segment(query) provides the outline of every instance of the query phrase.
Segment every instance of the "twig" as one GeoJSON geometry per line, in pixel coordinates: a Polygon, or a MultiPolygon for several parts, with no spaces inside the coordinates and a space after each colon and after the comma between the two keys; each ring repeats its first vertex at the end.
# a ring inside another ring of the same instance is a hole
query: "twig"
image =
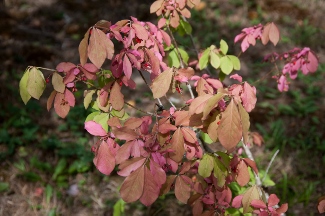
{"type": "Polygon", "coordinates": [[[180,62],[180,64],[181,68],[185,68],[185,65],[180,52],[178,48],[178,46],[173,34],[169,26],[170,25],[166,25],[169,32],[171,36],[172,40],[177,52],[180,62]]]}
{"type": "MultiPolygon", "coordinates": [[[[253,156],[252,153],[247,145],[243,143],[243,147],[246,154],[250,160],[255,161],[253,156]]],[[[255,177],[256,185],[260,187],[262,186],[262,182],[259,176],[259,175],[254,172],[255,177]]]]}
{"type": "Polygon", "coordinates": [[[144,76],[143,75],[143,74],[141,70],[138,70],[140,74],[140,75],[145,83],[148,87],[150,90],[151,88],[147,82],[144,76]]]}
{"type": "Polygon", "coordinates": [[[270,162],[269,163],[265,172],[265,174],[262,180],[263,183],[265,179],[272,164],[275,158],[279,152],[279,148],[274,154],[273,157],[272,157],[270,162]]]}
{"type": "Polygon", "coordinates": [[[192,99],[196,98],[195,97],[193,93],[191,85],[190,86],[189,82],[187,82],[186,85],[190,93],[192,99]]]}
{"type": "Polygon", "coordinates": [[[173,103],[169,98],[167,98],[166,94],[165,97],[167,100],[175,110],[177,109],[175,105],[173,103]]]}
{"type": "Polygon", "coordinates": [[[150,112],[144,111],[138,108],[127,102],[124,102],[125,104],[141,112],[149,115],[154,116],[154,114],[150,112]]]}

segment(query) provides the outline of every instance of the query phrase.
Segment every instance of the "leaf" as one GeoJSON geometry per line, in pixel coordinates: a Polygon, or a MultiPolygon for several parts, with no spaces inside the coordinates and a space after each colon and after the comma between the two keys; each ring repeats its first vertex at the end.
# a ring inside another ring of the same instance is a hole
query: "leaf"
{"type": "Polygon", "coordinates": [[[240,117],[241,119],[242,128],[243,132],[243,140],[244,144],[248,144],[248,137],[249,139],[248,134],[250,125],[249,116],[247,112],[244,108],[240,102],[238,105],[240,117]]]}
{"type": "Polygon", "coordinates": [[[155,162],[154,160],[150,160],[150,170],[152,174],[154,179],[159,187],[159,188],[165,183],[167,178],[166,173],[160,166],[160,165],[155,162]]]}
{"type": "Polygon", "coordinates": [[[238,109],[233,99],[231,101],[224,112],[223,111],[222,116],[218,130],[218,136],[219,140],[224,147],[229,151],[233,149],[238,143],[241,139],[242,135],[242,127],[239,114],[238,109]]]}
{"type": "Polygon", "coordinates": [[[248,173],[248,168],[246,164],[243,160],[241,160],[238,165],[237,168],[238,172],[236,180],[239,185],[243,187],[244,186],[249,182],[250,178],[249,171],[248,173]]]}
{"type": "Polygon", "coordinates": [[[148,40],[148,31],[141,25],[137,23],[133,23],[132,26],[134,28],[136,36],[140,39],[143,40],[148,40]]]}
{"type": "Polygon", "coordinates": [[[72,92],[68,89],[66,89],[64,93],[65,100],[67,101],[70,107],[74,107],[75,105],[75,98],[72,92]]]}
{"type": "Polygon", "coordinates": [[[181,18],[180,23],[186,34],[190,35],[192,32],[192,28],[190,24],[182,19],[181,18]]]}
{"type": "Polygon", "coordinates": [[[85,128],[88,132],[89,133],[95,136],[100,136],[102,137],[107,135],[107,133],[100,124],[94,121],[87,121],[89,122],[85,122],[85,128]]]}
{"type": "Polygon", "coordinates": [[[90,103],[91,103],[93,94],[97,91],[95,90],[85,90],[84,97],[84,106],[86,110],[88,108],[90,103]]]}
{"type": "Polygon", "coordinates": [[[113,128],[112,132],[114,133],[115,137],[122,140],[126,140],[127,141],[136,139],[138,136],[138,135],[135,131],[125,127],[121,128],[113,128]]]}
{"type": "Polygon", "coordinates": [[[224,55],[226,55],[228,51],[228,46],[226,42],[222,39],[221,38],[220,45],[220,49],[224,55]]]}
{"type": "Polygon", "coordinates": [[[45,89],[46,85],[46,83],[43,75],[42,72],[35,67],[32,67],[29,72],[29,74],[27,84],[27,90],[31,97],[35,98],[35,99],[39,100],[40,97],[45,89]]]}
{"type": "Polygon", "coordinates": [[[255,207],[253,208],[262,209],[260,208],[265,209],[267,208],[267,207],[265,203],[261,200],[254,200],[251,202],[251,206],[255,207]]]}
{"type": "Polygon", "coordinates": [[[164,1],[165,0],[158,0],[154,2],[150,7],[150,13],[154,13],[160,9],[164,1]]]}
{"type": "Polygon", "coordinates": [[[223,187],[225,185],[226,179],[228,172],[224,164],[216,157],[214,159],[214,175],[217,179],[217,183],[218,187],[223,187]]]}
{"type": "Polygon", "coordinates": [[[214,121],[212,121],[208,127],[208,130],[207,131],[209,136],[213,142],[216,142],[218,139],[218,129],[220,122],[220,117],[221,115],[217,113],[216,112],[212,118],[210,118],[214,121]],[[214,120],[212,119],[216,119],[214,120]]]}
{"type": "Polygon", "coordinates": [[[213,157],[208,154],[204,154],[202,159],[201,160],[199,164],[198,171],[198,172],[202,177],[206,178],[210,176],[213,169],[214,164],[213,157]]]}
{"type": "Polygon", "coordinates": [[[181,126],[181,131],[185,140],[190,143],[191,143],[195,144],[197,141],[196,133],[192,130],[190,128],[182,127],[181,126]]]}
{"type": "Polygon", "coordinates": [[[110,173],[114,170],[115,166],[115,158],[110,149],[109,148],[108,143],[107,143],[104,141],[102,141],[96,153],[96,155],[94,159],[93,158],[93,162],[97,169],[102,173],[106,175],[110,175],[110,173]]]}
{"type": "Polygon", "coordinates": [[[189,115],[193,115],[194,113],[198,114],[204,111],[202,110],[205,109],[205,105],[210,98],[214,96],[210,95],[211,94],[205,94],[203,95],[198,97],[193,100],[190,105],[189,110],[189,115]]]}
{"type": "MultiPolygon", "coordinates": [[[[118,170],[118,175],[123,176],[129,176],[131,174],[141,166],[143,166],[144,162],[145,162],[146,158],[140,157],[135,157],[130,159],[129,159],[120,164],[118,168],[121,170],[119,172],[118,170]]],[[[121,147],[118,151],[118,156],[122,150],[122,148],[121,147]]]]}
{"type": "Polygon", "coordinates": [[[9,183],[5,182],[0,182],[0,192],[1,192],[5,191],[9,189],[9,183]]]}
{"type": "Polygon", "coordinates": [[[69,112],[70,108],[69,104],[65,99],[65,98],[64,94],[57,92],[55,98],[54,103],[54,107],[55,111],[61,118],[65,118],[69,112]]]}
{"type": "Polygon", "coordinates": [[[130,61],[127,55],[125,55],[123,59],[123,69],[124,73],[128,80],[129,78],[130,80],[132,73],[132,66],[130,61]]]}
{"type": "Polygon", "coordinates": [[[163,72],[157,77],[153,80],[151,87],[153,94],[153,96],[155,99],[163,97],[167,92],[169,90],[173,75],[173,68],[169,68],[163,72]]]}
{"type": "Polygon", "coordinates": [[[102,43],[99,31],[101,32],[101,31],[95,28],[92,28],[92,33],[90,37],[88,48],[88,56],[91,61],[97,68],[101,68],[107,56],[106,49],[103,45],[102,47],[102,43]]]}
{"type": "Polygon", "coordinates": [[[269,25],[271,25],[269,32],[269,38],[271,42],[272,42],[275,47],[278,42],[280,38],[280,34],[279,30],[276,25],[273,22],[269,25]]]}
{"type": "Polygon", "coordinates": [[[210,64],[216,69],[218,69],[220,66],[220,58],[216,53],[212,51],[211,53],[210,51],[210,64]]]}
{"type": "Polygon", "coordinates": [[[230,59],[233,65],[234,69],[235,70],[240,70],[240,61],[238,57],[233,55],[227,55],[230,59]]]}
{"type": "Polygon", "coordinates": [[[325,211],[325,196],[321,197],[318,201],[318,206],[317,207],[320,214],[324,213],[325,211]]]}
{"type": "Polygon", "coordinates": [[[222,58],[221,56],[220,63],[220,67],[223,73],[227,75],[229,75],[232,71],[234,67],[234,66],[231,60],[228,56],[223,56],[222,58]]]}
{"type": "Polygon", "coordinates": [[[113,109],[117,110],[121,110],[123,108],[124,104],[124,96],[121,92],[121,86],[116,82],[114,82],[112,89],[111,89],[109,101],[112,105],[113,109]]]}
{"type": "Polygon", "coordinates": [[[185,151],[184,146],[184,140],[183,135],[181,131],[181,128],[178,128],[173,135],[171,141],[170,140],[171,145],[171,149],[172,149],[175,151],[170,153],[170,158],[176,162],[180,162],[182,159],[185,151]]]}
{"type": "Polygon", "coordinates": [[[66,159],[62,158],[63,159],[60,159],[56,166],[53,174],[52,177],[53,180],[56,180],[59,175],[63,172],[67,164],[67,163],[66,159]]]}
{"type": "Polygon", "coordinates": [[[24,73],[24,74],[19,83],[19,85],[20,95],[25,105],[26,105],[29,100],[30,100],[31,96],[28,92],[27,87],[29,76],[30,72],[28,68],[24,73]]]}
{"type": "Polygon", "coordinates": [[[260,200],[259,191],[258,186],[254,185],[247,190],[243,196],[242,200],[243,208],[243,213],[251,213],[253,210],[254,209],[250,206],[252,201],[255,200],[260,200]]]}
{"type": "Polygon", "coordinates": [[[146,206],[148,206],[155,202],[157,199],[159,195],[160,189],[160,187],[159,187],[154,179],[154,177],[148,168],[145,165],[144,172],[144,179],[145,177],[144,183],[145,187],[144,188],[143,193],[140,199],[140,202],[146,206]]]}
{"type": "Polygon", "coordinates": [[[47,110],[49,111],[51,108],[57,92],[54,90],[53,90],[49,97],[47,101],[47,110]]]}
{"type": "Polygon", "coordinates": [[[90,28],[89,28],[85,34],[84,37],[80,43],[79,46],[78,51],[79,49],[80,62],[82,66],[87,63],[88,53],[88,44],[90,28]]]}
{"type": "Polygon", "coordinates": [[[129,175],[124,181],[120,189],[120,195],[123,200],[128,203],[131,202],[133,202],[137,200],[142,196],[144,188],[145,177],[144,174],[145,171],[144,166],[142,166],[136,170],[129,175]]]}
{"type": "Polygon", "coordinates": [[[183,176],[180,176],[176,178],[175,187],[175,195],[177,199],[181,202],[186,204],[188,199],[189,199],[190,195],[191,188],[188,183],[184,181],[183,176]]]}
{"type": "Polygon", "coordinates": [[[164,183],[162,186],[162,187],[160,191],[160,195],[163,195],[169,192],[170,190],[171,185],[173,184],[176,177],[176,175],[168,175],[166,179],[165,185],[164,183]]]}
{"type": "Polygon", "coordinates": [[[65,87],[65,83],[64,85],[63,80],[62,76],[61,76],[56,72],[54,72],[52,76],[52,84],[54,88],[57,92],[64,93],[65,87]]]}
{"type": "Polygon", "coordinates": [[[209,144],[213,143],[213,141],[208,134],[201,131],[200,134],[201,139],[207,144],[209,144]]]}
{"type": "Polygon", "coordinates": [[[246,82],[245,82],[243,86],[243,93],[241,95],[242,103],[243,101],[243,106],[247,112],[248,112],[252,111],[255,107],[256,101],[257,101],[256,94],[256,90],[246,82]]]}
{"type": "Polygon", "coordinates": [[[201,70],[207,67],[207,65],[209,60],[210,48],[207,48],[203,53],[199,60],[199,66],[200,70],[201,70]]]}
{"type": "Polygon", "coordinates": [[[268,206],[272,207],[278,204],[280,200],[275,194],[271,194],[269,197],[268,202],[268,206]]]}
{"type": "Polygon", "coordinates": [[[243,160],[248,166],[252,168],[253,171],[257,174],[258,174],[258,171],[255,161],[252,160],[248,158],[243,158],[243,160]]]}
{"type": "Polygon", "coordinates": [[[217,106],[219,101],[224,97],[224,94],[219,92],[218,93],[214,95],[210,98],[208,99],[206,104],[205,104],[203,112],[203,116],[202,119],[205,120],[207,118],[211,111],[212,110],[217,106]]]}
{"type": "MultiPolygon", "coordinates": [[[[101,46],[103,46],[105,50],[106,56],[106,58],[111,60],[114,54],[114,46],[113,42],[109,39],[103,31],[96,29],[96,31],[98,34],[101,46]]],[[[101,67],[96,67],[99,68],[101,67]]]]}
{"type": "Polygon", "coordinates": [[[125,215],[122,213],[124,213],[125,203],[122,199],[120,199],[114,204],[113,209],[113,216],[121,216],[125,215]]]}

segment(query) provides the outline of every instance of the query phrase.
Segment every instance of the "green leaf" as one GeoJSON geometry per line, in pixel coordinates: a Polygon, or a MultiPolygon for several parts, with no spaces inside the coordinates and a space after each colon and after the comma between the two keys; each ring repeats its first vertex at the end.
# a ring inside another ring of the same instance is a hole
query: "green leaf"
{"type": "Polygon", "coordinates": [[[200,59],[199,60],[199,64],[200,70],[201,70],[207,67],[208,61],[209,60],[210,48],[207,48],[203,53],[200,59]]]}
{"type": "Polygon", "coordinates": [[[24,103],[27,104],[28,101],[30,100],[31,96],[28,92],[27,87],[29,76],[29,69],[27,69],[24,73],[24,74],[19,83],[20,95],[24,103]]]}
{"type": "Polygon", "coordinates": [[[213,143],[213,140],[210,138],[208,134],[201,131],[200,134],[200,135],[202,139],[206,144],[210,144],[213,143]]]}
{"type": "Polygon", "coordinates": [[[233,55],[228,55],[228,56],[233,64],[234,70],[240,70],[241,66],[240,68],[240,62],[239,58],[233,55]]]}
{"type": "Polygon", "coordinates": [[[181,55],[182,59],[185,64],[188,64],[189,56],[187,52],[183,49],[182,48],[178,48],[179,51],[181,55]]]}
{"type": "Polygon", "coordinates": [[[227,173],[228,173],[226,168],[222,162],[217,158],[215,156],[214,161],[214,175],[217,179],[217,184],[219,187],[223,187],[225,183],[227,175],[227,173]]]}
{"type": "Polygon", "coordinates": [[[5,182],[0,182],[0,192],[7,191],[5,190],[9,189],[9,183],[5,182]]]}
{"type": "Polygon", "coordinates": [[[220,49],[224,55],[226,55],[228,51],[228,47],[227,43],[223,40],[221,40],[220,43],[220,49]]]}
{"type": "Polygon", "coordinates": [[[208,154],[204,154],[202,159],[201,160],[199,164],[198,171],[198,172],[202,177],[206,178],[210,176],[213,169],[213,157],[208,154]]]}
{"type": "Polygon", "coordinates": [[[50,200],[53,194],[53,187],[52,189],[51,185],[48,184],[46,187],[45,191],[46,197],[46,201],[48,205],[50,202],[50,200]]]}
{"type": "Polygon", "coordinates": [[[123,212],[124,214],[125,202],[121,199],[119,199],[114,205],[113,210],[114,208],[113,215],[114,216],[120,216],[124,215],[123,212]]]}
{"type": "Polygon", "coordinates": [[[168,66],[171,67],[176,67],[176,68],[180,67],[180,63],[177,52],[176,53],[176,49],[173,49],[173,50],[169,52],[168,57],[168,66]]]}
{"type": "Polygon", "coordinates": [[[190,24],[182,19],[181,18],[180,23],[186,34],[191,34],[192,32],[192,28],[190,24]]]}
{"type": "Polygon", "coordinates": [[[234,67],[232,62],[228,56],[223,56],[222,58],[221,56],[220,62],[221,66],[220,66],[223,73],[226,73],[224,74],[228,75],[232,72],[233,68],[234,67]]]}
{"type": "Polygon", "coordinates": [[[45,89],[46,85],[46,83],[43,75],[42,72],[35,67],[32,67],[30,70],[28,79],[27,84],[27,90],[30,95],[34,98],[38,100],[39,100],[40,97],[45,89]]]}
{"type": "Polygon", "coordinates": [[[56,180],[58,176],[59,175],[63,172],[67,164],[67,163],[66,159],[62,158],[62,160],[61,158],[55,168],[54,173],[52,177],[53,180],[56,180]]]}
{"type": "Polygon", "coordinates": [[[229,155],[223,152],[219,151],[217,151],[216,154],[222,158],[222,163],[226,166],[224,167],[229,167],[231,158],[230,157],[229,155]]]}
{"type": "Polygon", "coordinates": [[[221,71],[220,71],[219,75],[219,79],[221,82],[226,78],[226,74],[221,71]]]}
{"type": "Polygon", "coordinates": [[[100,112],[96,111],[97,112],[93,112],[89,114],[86,118],[85,122],[93,120],[95,117],[96,116],[100,114],[100,112]]]}
{"type": "Polygon", "coordinates": [[[212,51],[211,53],[210,51],[210,64],[216,69],[218,69],[220,66],[220,58],[216,53],[212,51]]]}

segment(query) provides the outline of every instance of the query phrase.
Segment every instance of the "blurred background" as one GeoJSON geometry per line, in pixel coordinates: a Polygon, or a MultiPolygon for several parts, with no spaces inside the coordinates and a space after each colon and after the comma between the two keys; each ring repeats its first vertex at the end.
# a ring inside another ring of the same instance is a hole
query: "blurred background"
{"type": "MultiPolygon", "coordinates": [[[[94,167],[92,163],[93,154],[90,150],[91,137],[86,134],[83,128],[84,119],[87,114],[82,104],[82,86],[77,93],[79,104],[71,110],[66,119],[61,119],[52,111],[46,112],[46,100],[51,90],[48,86],[40,102],[32,99],[25,107],[19,95],[19,81],[25,69],[29,65],[52,68],[62,61],[78,62],[78,45],[87,29],[101,19],[114,22],[134,16],[140,20],[156,22],[156,16],[148,14],[152,0],[3,0],[0,4],[0,60],[1,64],[0,83],[0,215],[114,215],[120,215],[123,204],[119,199],[118,189],[123,179],[116,175],[102,176],[94,167]]],[[[240,51],[240,44],[233,44],[234,37],[239,34],[242,28],[269,21],[273,21],[280,27],[281,39],[276,47],[270,44],[264,46],[259,43],[241,55],[242,70],[238,73],[257,88],[258,96],[258,104],[251,114],[251,129],[261,134],[265,141],[263,145],[252,149],[260,171],[264,172],[275,150],[281,150],[270,170],[265,190],[278,195],[282,203],[289,202],[288,215],[317,215],[317,198],[325,194],[325,86],[325,64],[323,60],[325,53],[325,24],[323,17],[325,10],[325,1],[319,0],[304,1],[300,0],[265,0],[261,1],[243,0],[211,0],[202,2],[192,13],[191,23],[196,47],[202,49],[223,39],[229,43],[230,53],[237,55],[240,51]],[[268,73],[272,66],[263,62],[263,56],[275,51],[280,53],[295,47],[305,48],[306,45],[316,52],[320,60],[319,70],[315,73],[305,76],[300,74],[296,80],[292,81],[288,92],[280,93],[276,88],[276,82],[268,73]]],[[[180,204],[170,194],[158,199],[156,203],[147,208],[138,203],[124,205],[125,215],[191,215],[190,207],[180,204]]],[[[140,107],[151,98],[150,92],[142,91],[132,95],[138,99],[129,98],[140,107]]],[[[176,37],[177,41],[195,58],[195,53],[188,38],[176,37]]]]}

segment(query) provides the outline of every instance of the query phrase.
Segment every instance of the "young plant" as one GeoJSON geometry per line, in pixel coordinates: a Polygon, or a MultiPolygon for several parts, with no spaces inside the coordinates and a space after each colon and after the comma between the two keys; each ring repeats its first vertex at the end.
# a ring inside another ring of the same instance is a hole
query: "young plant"
{"type": "MultiPolygon", "coordinates": [[[[232,74],[234,70],[241,70],[239,57],[228,53],[228,44],[222,39],[219,46],[212,45],[199,54],[197,69],[189,67],[187,52],[176,43],[173,33],[177,31],[189,36],[193,30],[186,19],[191,17],[190,9],[198,4],[201,0],[157,0],[151,5],[150,12],[159,15],[158,25],[148,22],[143,22],[134,17],[112,24],[107,21],[101,20],[88,29],[79,46],[80,63],[63,62],[57,65],[56,69],[49,69],[31,66],[27,68],[20,82],[20,94],[25,104],[32,98],[39,99],[48,83],[52,82],[54,89],[47,100],[47,109],[50,110],[53,104],[56,113],[63,118],[69,113],[70,108],[75,106],[74,92],[78,91],[76,87],[80,83],[85,83],[88,89],[84,93],[84,106],[94,111],[86,117],[85,128],[91,135],[98,137],[98,141],[91,149],[95,155],[93,161],[98,170],[105,175],[110,175],[117,165],[119,175],[125,177],[120,189],[120,196],[126,203],[138,201],[148,206],[155,202],[159,196],[173,190],[177,199],[192,206],[194,215],[221,215],[240,210],[244,213],[255,213],[259,215],[280,215],[288,210],[288,204],[278,205],[279,200],[275,194],[269,195],[263,190],[257,167],[249,148],[254,141],[260,144],[261,138],[254,133],[249,132],[250,123],[249,114],[254,108],[256,103],[256,88],[244,80],[237,74],[232,74]],[[151,90],[153,95],[152,104],[158,103],[158,109],[151,112],[144,111],[125,101],[121,88],[138,89],[132,77],[132,73],[139,73],[151,90]],[[165,95],[169,92],[184,97],[182,88],[186,84],[190,98],[178,107],[165,95]],[[124,106],[129,106],[143,113],[143,117],[129,117],[124,106]],[[227,75],[238,82],[228,87],[222,81],[227,75]],[[220,151],[212,151],[207,145],[213,142],[220,144],[220,151]],[[171,107],[167,108],[161,104],[161,97],[167,97],[171,107]],[[110,70],[101,68],[106,60],[110,60],[110,70]],[[52,71],[46,80],[41,70],[52,71]],[[150,73],[150,84],[144,78],[143,73],[150,73]],[[249,158],[240,155],[243,148],[249,158]],[[169,60],[167,65],[163,60],[168,54],[169,60]],[[210,73],[210,64],[216,72],[210,73]],[[202,74],[207,70],[211,75],[202,74]],[[215,78],[212,74],[219,75],[219,79],[215,78]],[[118,51],[115,47],[122,47],[118,51]]],[[[274,53],[265,58],[276,66],[275,61],[284,59],[286,64],[282,71],[276,71],[279,91],[288,91],[287,75],[295,79],[298,69],[305,74],[316,71],[318,64],[317,56],[308,48],[300,49],[296,48],[286,53],[280,54],[274,53]]],[[[243,53],[259,39],[264,45],[270,41],[276,46],[280,37],[278,27],[273,23],[246,28],[235,38],[235,42],[242,41],[241,47],[243,53]]]]}

